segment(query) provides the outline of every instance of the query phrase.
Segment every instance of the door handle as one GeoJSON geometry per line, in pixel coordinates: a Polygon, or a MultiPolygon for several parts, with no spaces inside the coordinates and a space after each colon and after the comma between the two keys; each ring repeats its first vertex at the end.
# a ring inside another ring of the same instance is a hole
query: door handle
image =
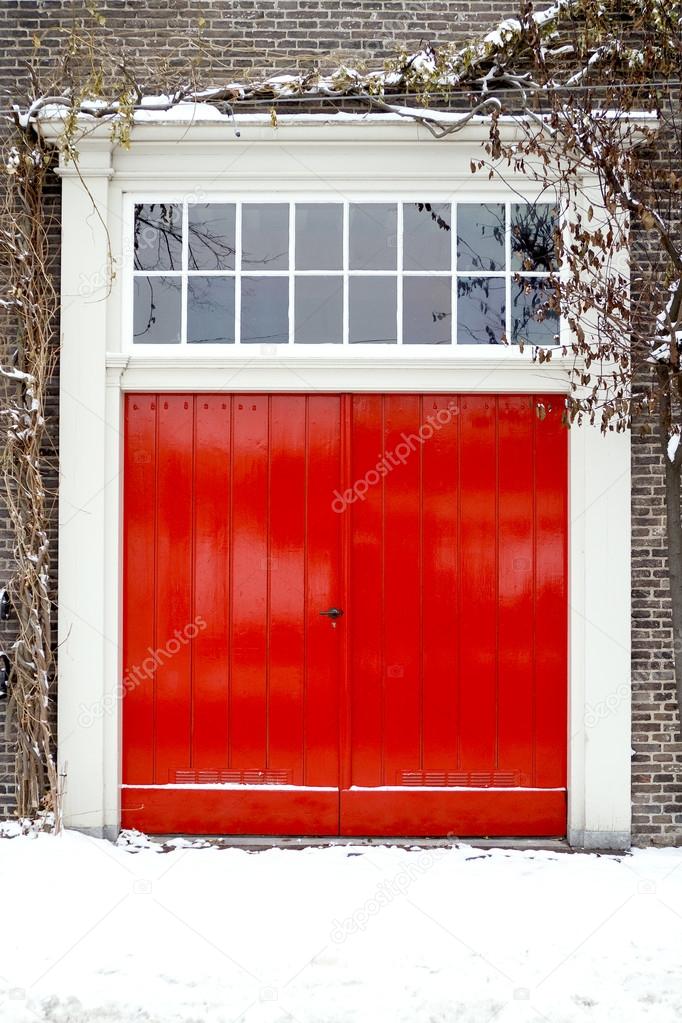
{"type": "Polygon", "coordinates": [[[344,612],[343,610],[335,607],[333,607],[327,610],[318,613],[322,616],[326,616],[332,619],[333,621],[343,616],[344,612]]]}

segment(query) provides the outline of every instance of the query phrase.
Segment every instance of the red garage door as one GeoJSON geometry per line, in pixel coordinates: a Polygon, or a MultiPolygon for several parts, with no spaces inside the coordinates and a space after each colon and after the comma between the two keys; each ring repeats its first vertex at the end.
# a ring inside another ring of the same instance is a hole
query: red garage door
{"type": "Polygon", "coordinates": [[[123,734],[123,825],[153,832],[351,835],[563,835],[566,816],[566,432],[550,399],[535,396],[353,395],[144,395],[126,400],[123,734]]]}

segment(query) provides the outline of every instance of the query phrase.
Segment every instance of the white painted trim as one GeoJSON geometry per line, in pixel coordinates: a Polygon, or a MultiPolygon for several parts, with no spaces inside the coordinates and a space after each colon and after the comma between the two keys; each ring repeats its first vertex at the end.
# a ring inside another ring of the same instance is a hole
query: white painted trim
{"type": "MultiPolygon", "coordinates": [[[[299,142],[290,146],[288,136],[259,126],[257,144],[221,132],[183,128],[183,142],[165,129],[144,130],[130,151],[112,150],[105,140],[81,142],[81,171],[107,225],[119,272],[109,288],[106,237],[79,178],[63,175],[63,222],[59,604],[59,757],[68,766],[65,823],[91,832],[111,834],[117,825],[120,776],[120,730],[117,682],[120,673],[121,485],[121,401],[124,390],[262,390],[531,392],[568,390],[568,376],[558,361],[541,366],[513,349],[410,353],[402,346],[398,358],[327,349],[284,360],[270,353],[256,357],[216,355],[178,358],[177,352],[123,353],[121,342],[123,210],[125,192],[159,167],[169,167],[168,188],[180,193],[216,185],[243,190],[268,187],[291,194],[298,186],[346,196],[422,187],[426,179],[455,195],[474,191],[467,161],[477,152],[475,134],[457,136],[458,143],[423,141],[414,127],[394,124],[373,131],[346,125],[341,139],[335,126],[298,126],[299,142]]],[[[569,836],[576,845],[618,847],[627,844],[630,826],[629,607],[629,436],[575,428],[570,435],[570,705],[569,836]]],[[[522,190],[529,184],[517,178],[514,184],[522,190]]]]}
{"type": "MultiPolygon", "coordinates": [[[[195,359],[130,355],[121,371],[121,388],[125,391],[167,390],[180,392],[225,390],[298,392],[303,391],[346,391],[441,392],[445,390],[461,393],[491,392],[502,393],[529,393],[540,390],[558,394],[567,393],[568,375],[560,366],[546,366],[541,374],[527,361],[484,359],[458,362],[454,357],[440,359],[380,358],[352,359],[311,357],[298,359],[244,358],[219,359],[213,358],[195,359]]],[[[120,363],[117,358],[112,368],[119,372],[120,363]]]]}

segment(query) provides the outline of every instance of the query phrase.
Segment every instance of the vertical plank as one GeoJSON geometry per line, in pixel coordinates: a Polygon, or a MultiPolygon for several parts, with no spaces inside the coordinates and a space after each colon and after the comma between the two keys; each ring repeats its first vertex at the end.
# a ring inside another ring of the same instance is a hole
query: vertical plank
{"type": "Polygon", "coordinates": [[[548,410],[545,420],[534,418],[536,468],[535,549],[536,596],[534,615],[535,619],[536,677],[535,697],[536,751],[536,785],[545,787],[566,785],[567,708],[567,525],[568,431],[562,424],[562,402],[559,397],[541,396],[537,398],[548,410]]]}
{"type": "Polygon", "coordinates": [[[419,432],[422,418],[422,401],[418,395],[387,395],[385,399],[385,450],[393,456],[396,464],[384,479],[384,594],[385,663],[384,710],[384,785],[400,784],[403,771],[419,770],[421,765],[421,547],[419,540],[421,521],[421,463],[423,455],[419,432]]]}
{"type": "Polygon", "coordinates": [[[235,395],[233,399],[233,455],[231,544],[232,552],[231,590],[232,594],[230,692],[230,767],[243,770],[264,770],[266,766],[267,726],[268,560],[268,498],[269,452],[268,422],[269,398],[263,395],[235,395]]]}
{"type": "Polygon", "coordinates": [[[155,666],[149,654],[149,647],[154,645],[155,603],[155,520],[156,498],[156,433],[157,395],[140,394],[127,396],[125,402],[123,600],[123,620],[122,739],[122,775],[124,784],[151,783],[154,779],[154,696],[155,666]]]}
{"type": "Polygon", "coordinates": [[[382,459],[384,448],[382,396],[362,394],[351,397],[350,436],[350,503],[340,507],[340,514],[350,518],[349,655],[349,690],[351,703],[351,784],[358,786],[380,785],[382,781],[384,664],[383,645],[384,592],[383,587],[383,476],[370,486],[365,479],[366,473],[382,459]]]}
{"type": "Polygon", "coordinates": [[[307,397],[306,520],[306,564],[305,647],[306,663],[304,722],[305,784],[313,786],[339,785],[339,716],[338,697],[340,681],[338,671],[344,631],[348,626],[345,615],[333,628],[331,620],[320,615],[320,611],[340,606],[343,594],[340,560],[341,519],[332,504],[341,479],[340,400],[338,396],[311,395],[307,397]]]}
{"type": "Polygon", "coordinates": [[[229,606],[229,555],[228,546],[229,524],[230,428],[230,395],[197,395],[196,401],[194,476],[195,507],[194,511],[193,646],[193,714],[192,765],[195,769],[222,770],[228,767],[228,719],[229,663],[228,640],[229,606]]]}
{"type": "Polygon", "coordinates": [[[498,766],[500,771],[511,772],[517,785],[532,785],[533,759],[533,676],[533,499],[534,477],[533,431],[534,401],[529,396],[500,396],[499,401],[498,453],[499,481],[499,636],[498,766]]]}
{"type": "Polygon", "coordinates": [[[306,445],[306,400],[305,396],[273,395],[271,399],[270,442],[271,446],[270,493],[270,614],[268,736],[268,765],[271,769],[292,771],[293,784],[303,784],[303,704],[305,647],[303,626],[305,599],[306,445]]]}
{"type": "Polygon", "coordinates": [[[457,584],[458,500],[458,443],[459,398],[445,395],[424,396],[424,420],[427,425],[435,424],[432,435],[424,442],[422,482],[423,522],[422,552],[423,560],[422,586],[423,596],[422,648],[423,674],[422,714],[423,718],[423,770],[455,770],[457,766],[458,657],[457,652],[458,590],[457,584]]]}
{"type": "MultiPolygon", "coordinates": [[[[348,789],[352,784],[352,703],[351,680],[351,617],[346,621],[339,655],[339,687],[338,691],[339,723],[339,790],[348,789]]],[[[339,493],[348,489],[352,476],[351,458],[352,454],[351,432],[352,428],[352,394],[340,394],[340,476],[339,493]]],[[[349,511],[345,512],[335,496],[333,506],[336,514],[340,515],[340,567],[344,609],[352,612],[351,595],[351,515],[349,511]]],[[[339,795],[339,827],[341,827],[341,799],[339,795]]]]}
{"type": "Polygon", "coordinates": [[[496,400],[494,396],[464,396],[461,401],[460,546],[460,611],[459,624],[460,662],[460,710],[461,722],[460,741],[461,769],[465,771],[489,771],[494,769],[496,760],[497,585],[496,432],[496,400]]]}
{"type": "Polygon", "coordinates": [[[179,642],[177,633],[183,634],[192,620],[192,603],[193,447],[194,400],[191,395],[166,395],[159,398],[158,425],[157,592],[155,653],[160,662],[157,669],[155,693],[156,705],[156,752],[155,779],[157,783],[174,781],[174,771],[190,767],[191,711],[191,647],[179,642]]]}

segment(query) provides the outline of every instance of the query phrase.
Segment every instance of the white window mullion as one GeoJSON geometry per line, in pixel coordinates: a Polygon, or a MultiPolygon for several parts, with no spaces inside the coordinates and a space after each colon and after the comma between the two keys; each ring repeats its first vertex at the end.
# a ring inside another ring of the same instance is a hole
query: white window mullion
{"type": "Polygon", "coordinates": [[[458,301],[457,268],[457,204],[453,202],[451,205],[451,215],[450,219],[451,227],[451,272],[452,276],[451,285],[451,344],[457,344],[457,305],[458,301]]]}
{"type": "Polygon", "coordinates": [[[242,202],[237,200],[235,212],[235,345],[241,345],[241,269],[242,231],[242,202]]]}
{"type": "Polygon", "coordinates": [[[397,202],[397,226],[396,249],[396,285],[397,307],[397,344],[402,346],[403,342],[403,226],[404,222],[403,211],[403,202],[397,202]]]}
{"type": "Polygon", "coordinates": [[[511,305],[512,283],[511,242],[511,202],[505,202],[505,261],[506,265],[505,294],[505,331],[508,344],[511,344],[511,328],[512,314],[511,305]]]}
{"type": "Polygon", "coordinates": [[[182,251],[181,262],[182,271],[181,284],[181,324],[180,341],[183,345],[187,343],[188,281],[187,273],[188,267],[188,250],[189,246],[188,235],[188,206],[185,201],[182,206],[181,229],[182,233],[181,246],[182,251]]]}
{"type": "Polygon", "coordinates": [[[289,331],[288,344],[294,344],[294,330],[295,326],[294,321],[295,285],[294,271],[295,267],[295,204],[293,201],[289,203],[289,292],[288,315],[288,327],[289,331]]]}
{"type": "Polygon", "coordinates": [[[343,305],[343,325],[342,340],[344,345],[349,345],[349,295],[350,291],[349,268],[349,202],[344,200],[343,207],[342,241],[343,305]]]}

